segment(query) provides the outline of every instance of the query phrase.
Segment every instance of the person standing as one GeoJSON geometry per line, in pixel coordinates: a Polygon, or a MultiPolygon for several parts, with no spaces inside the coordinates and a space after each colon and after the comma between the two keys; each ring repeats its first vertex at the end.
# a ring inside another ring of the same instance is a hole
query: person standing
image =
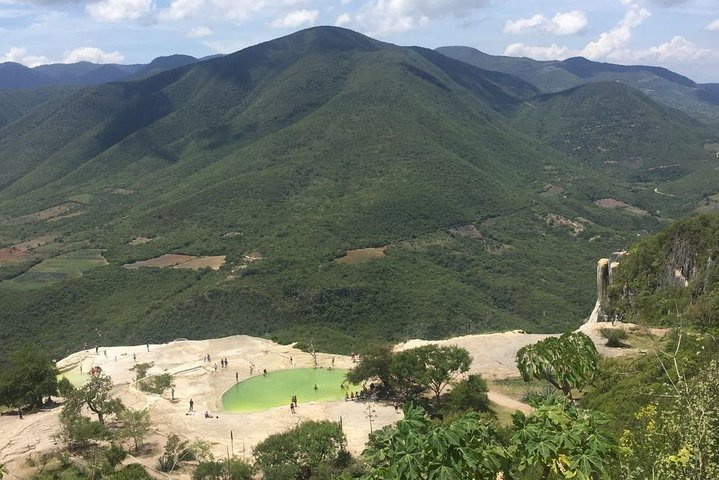
{"type": "Polygon", "coordinates": [[[239,376],[238,372],[235,372],[236,383],[239,382],[239,376]]]}
{"type": "Polygon", "coordinates": [[[189,411],[192,412],[194,411],[194,403],[193,399],[190,399],[189,402],[189,411]]]}

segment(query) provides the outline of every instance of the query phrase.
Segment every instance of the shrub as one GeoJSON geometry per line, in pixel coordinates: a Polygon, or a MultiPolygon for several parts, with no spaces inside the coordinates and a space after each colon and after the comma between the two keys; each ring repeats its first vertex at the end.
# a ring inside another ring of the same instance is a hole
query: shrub
{"type": "Polygon", "coordinates": [[[601,328],[600,333],[607,341],[606,346],[614,348],[626,347],[628,345],[622,341],[626,340],[628,336],[626,331],[622,329],[612,328],[601,328]]]}

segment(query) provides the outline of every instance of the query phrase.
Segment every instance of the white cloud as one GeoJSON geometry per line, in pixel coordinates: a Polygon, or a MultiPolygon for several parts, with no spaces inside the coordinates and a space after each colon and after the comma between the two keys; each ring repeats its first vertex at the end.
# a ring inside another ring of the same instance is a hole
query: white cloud
{"type": "Polygon", "coordinates": [[[167,9],[161,11],[159,16],[161,20],[179,20],[197,15],[202,9],[205,3],[204,0],[173,0],[167,9]]]}
{"type": "Polygon", "coordinates": [[[625,15],[618,25],[607,32],[602,33],[598,39],[589,43],[582,49],[581,54],[590,59],[614,59],[628,43],[632,35],[632,31],[651,15],[649,11],[636,4],[631,0],[622,0],[629,8],[625,15]]]}
{"type": "Polygon", "coordinates": [[[47,57],[43,56],[29,54],[26,48],[18,47],[12,47],[9,51],[4,54],[0,55],[0,63],[9,62],[14,62],[23,64],[29,67],[34,67],[40,65],[49,63],[47,57]]]}
{"type": "Polygon", "coordinates": [[[339,15],[336,20],[335,22],[335,26],[343,26],[347,25],[351,22],[351,18],[349,14],[348,13],[344,13],[340,15],[339,15]]]}
{"type": "Polygon", "coordinates": [[[462,0],[370,0],[361,8],[356,17],[359,22],[370,35],[383,36],[404,32],[426,25],[433,19],[450,15],[460,16],[487,5],[490,0],[476,0],[472,1],[462,0]]]}
{"type": "MultiPolygon", "coordinates": [[[[505,55],[520,55],[538,59],[562,59],[572,56],[582,56],[594,60],[608,60],[618,62],[625,61],[634,54],[626,48],[631,39],[633,30],[643,23],[643,21],[651,15],[649,11],[637,4],[635,0],[620,0],[627,8],[624,16],[617,25],[608,31],[603,33],[595,40],[590,42],[580,49],[576,50],[554,44],[547,46],[533,46],[520,43],[509,45],[505,50],[505,55]]],[[[537,25],[541,25],[541,22],[532,22],[537,25]]]]}
{"type": "Polygon", "coordinates": [[[111,63],[119,63],[124,60],[124,56],[119,51],[107,52],[95,47],[79,47],[64,53],[62,63],[74,63],[84,61],[100,64],[111,63]]]}
{"type": "Polygon", "coordinates": [[[153,0],[101,0],[101,1],[87,5],[86,10],[91,17],[102,22],[119,22],[129,20],[136,20],[147,16],[154,8],[153,0]]]}
{"type": "Polygon", "coordinates": [[[671,41],[650,48],[644,51],[640,51],[637,56],[643,60],[656,60],[662,62],[670,62],[677,63],[692,62],[704,60],[715,60],[719,59],[719,52],[709,49],[700,47],[685,38],[681,36],[674,36],[671,41]]]}
{"type": "Polygon", "coordinates": [[[706,29],[711,31],[715,31],[719,30],[719,18],[711,22],[705,27],[706,29]]]}
{"type": "Polygon", "coordinates": [[[314,25],[319,15],[319,10],[296,10],[276,19],[272,21],[270,25],[275,28],[296,28],[305,25],[309,26],[314,25]]]}
{"type": "Polygon", "coordinates": [[[554,44],[547,46],[532,46],[521,43],[515,43],[506,47],[504,54],[509,56],[528,57],[539,60],[561,60],[569,57],[573,55],[573,52],[567,47],[554,44]]]}
{"type": "Polygon", "coordinates": [[[567,12],[558,12],[551,20],[542,14],[536,14],[529,18],[524,18],[513,21],[507,21],[504,28],[504,33],[518,34],[539,32],[540,33],[548,33],[558,35],[572,35],[581,32],[587,25],[587,17],[582,11],[575,10],[567,12]]]}
{"type": "Polygon", "coordinates": [[[205,26],[200,26],[191,29],[187,34],[187,37],[192,38],[200,38],[212,35],[213,31],[209,28],[205,26]]]}

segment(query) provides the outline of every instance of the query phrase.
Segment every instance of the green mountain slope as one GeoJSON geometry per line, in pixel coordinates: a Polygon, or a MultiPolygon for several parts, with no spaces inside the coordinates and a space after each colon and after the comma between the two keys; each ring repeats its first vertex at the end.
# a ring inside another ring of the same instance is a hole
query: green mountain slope
{"type": "Polygon", "coordinates": [[[687,78],[661,67],[643,66],[628,66],[591,61],[581,57],[570,58],[563,61],[537,61],[532,59],[489,55],[471,47],[452,46],[438,48],[437,51],[447,56],[484,69],[507,73],[519,77],[535,86],[543,92],[554,93],[592,82],[618,81],[638,89],[654,100],[665,105],[682,111],[700,120],[715,123],[719,120],[719,102],[713,92],[711,84],[704,85],[698,84],[687,78]]]}
{"type": "Polygon", "coordinates": [[[533,88],[520,79],[462,64],[427,50],[395,47],[346,30],[326,27],[307,30],[223,57],[165,72],[143,80],[92,87],[74,93],[60,105],[37,110],[0,130],[0,242],[5,245],[44,237],[47,243],[29,252],[38,257],[16,266],[0,264],[0,333],[4,352],[30,338],[58,352],[87,343],[142,342],[243,333],[309,341],[331,350],[348,351],[362,342],[519,328],[534,331],[557,331],[578,324],[593,304],[594,263],[602,253],[626,245],[630,236],[659,227],[663,219],[603,208],[593,202],[604,194],[633,194],[626,179],[583,168],[576,161],[512,126],[507,115],[533,94],[533,88]],[[121,265],[169,253],[227,256],[227,262],[219,271],[145,268],[129,271],[121,265]],[[72,251],[73,271],[67,274],[42,263],[28,270],[30,262],[72,251]],[[348,250],[385,246],[384,255],[366,262],[337,262],[348,250]],[[98,248],[110,264],[86,270],[87,257],[98,248]]]}
{"type": "Polygon", "coordinates": [[[635,244],[621,260],[610,289],[610,312],[629,321],[653,325],[696,327],[702,331],[719,327],[719,266],[716,259],[719,252],[719,215],[713,214],[685,218],[671,224],[668,228],[635,244]]]}
{"type": "Polygon", "coordinates": [[[21,118],[37,107],[53,100],[61,98],[73,91],[74,87],[48,87],[34,90],[0,90],[0,128],[12,122],[21,118]]]}
{"type": "Polygon", "coordinates": [[[521,104],[513,116],[516,125],[536,135],[582,163],[596,168],[621,167],[635,170],[637,175],[677,176],[694,169],[697,163],[710,161],[710,154],[704,148],[707,139],[716,134],[695,120],[679,112],[659,105],[637,90],[617,82],[599,82],[576,87],[559,93],[542,95],[521,104]]]}

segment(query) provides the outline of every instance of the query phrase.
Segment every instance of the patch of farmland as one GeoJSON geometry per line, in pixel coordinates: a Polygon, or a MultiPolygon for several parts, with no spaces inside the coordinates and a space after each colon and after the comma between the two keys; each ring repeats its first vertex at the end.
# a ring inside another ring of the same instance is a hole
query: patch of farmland
{"type": "Polygon", "coordinates": [[[594,203],[599,206],[605,208],[618,209],[622,209],[628,212],[639,215],[650,215],[647,211],[631,205],[619,200],[612,198],[605,198],[594,201],[594,203]]]}
{"type": "Polygon", "coordinates": [[[194,258],[194,259],[187,262],[176,265],[174,268],[182,268],[186,269],[199,270],[203,268],[210,268],[213,270],[219,270],[221,266],[225,263],[226,256],[222,255],[223,256],[206,256],[194,258]]]}
{"type": "Polygon", "coordinates": [[[102,251],[98,249],[86,249],[68,253],[47,259],[29,269],[27,272],[11,280],[10,283],[20,286],[25,286],[29,287],[40,286],[59,281],[80,277],[85,271],[108,264],[107,260],[102,256],[102,251]]]}
{"type": "Polygon", "coordinates": [[[165,254],[158,257],[139,261],[123,265],[124,268],[135,269],[142,267],[169,268],[185,268],[194,270],[198,270],[204,268],[210,268],[217,271],[224,263],[226,256],[193,256],[181,254],[165,254]]]}
{"type": "Polygon", "coordinates": [[[373,259],[382,257],[384,257],[387,246],[381,246],[383,247],[367,248],[348,250],[344,256],[336,259],[336,263],[351,264],[358,264],[365,263],[373,259]]]}
{"type": "Polygon", "coordinates": [[[42,221],[58,220],[62,218],[66,218],[79,215],[85,212],[80,209],[84,206],[80,203],[74,202],[68,202],[36,212],[18,217],[7,218],[0,220],[0,225],[18,225],[42,221]]]}
{"type": "Polygon", "coordinates": [[[0,249],[0,265],[4,264],[23,263],[32,260],[36,258],[36,256],[30,252],[35,249],[52,241],[54,237],[48,236],[43,236],[0,249]]]}

